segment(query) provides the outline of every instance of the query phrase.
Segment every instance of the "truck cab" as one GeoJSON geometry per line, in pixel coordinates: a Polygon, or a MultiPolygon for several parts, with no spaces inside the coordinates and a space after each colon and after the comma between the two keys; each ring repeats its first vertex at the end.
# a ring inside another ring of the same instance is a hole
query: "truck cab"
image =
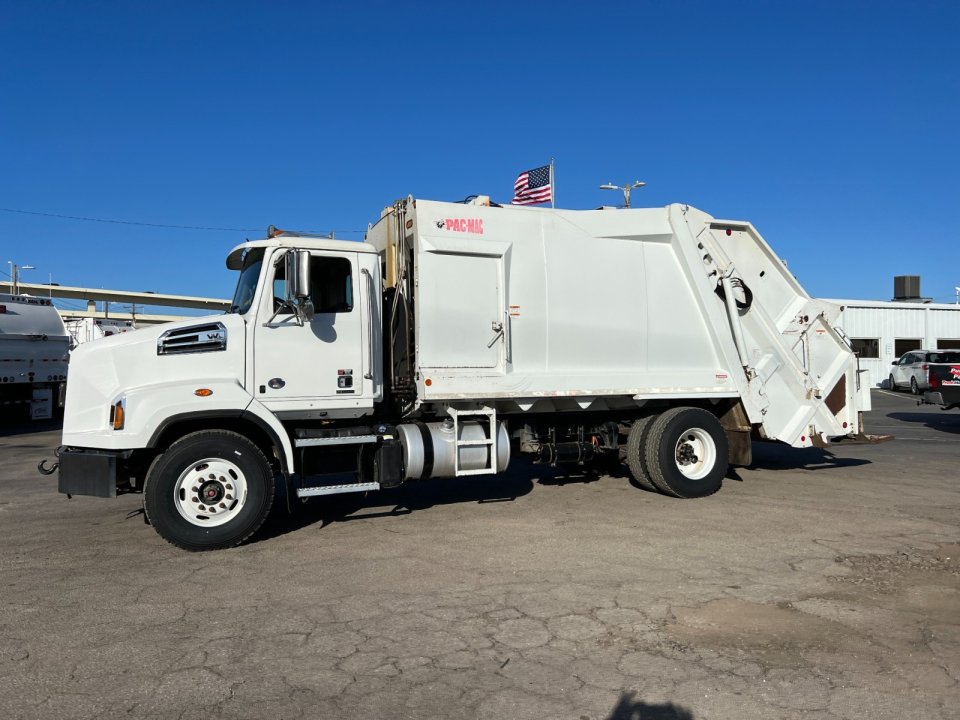
{"type": "Polygon", "coordinates": [[[228,254],[227,267],[241,272],[230,311],[243,317],[247,333],[245,386],[251,397],[282,420],[354,418],[370,414],[383,395],[380,351],[380,270],[376,250],[368,244],[333,240],[316,240],[294,237],[244,243],[228,254]]]}

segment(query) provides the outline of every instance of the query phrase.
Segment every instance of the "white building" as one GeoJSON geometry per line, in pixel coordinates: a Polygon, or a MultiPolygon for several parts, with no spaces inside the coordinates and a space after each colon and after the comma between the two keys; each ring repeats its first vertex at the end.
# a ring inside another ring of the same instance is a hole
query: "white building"
{"type": "Polygon", "coordinates": [[[890,373],[890,364],[905,353],[917,349],[960,349],[960,305],[916,302],[896,302],[849,300],[827,300],[842,307],[838,324],[850,341],[853,350],[859,353],[861,369],[869,370],[869,385],[876,387],[884,385],[890,373]]]}

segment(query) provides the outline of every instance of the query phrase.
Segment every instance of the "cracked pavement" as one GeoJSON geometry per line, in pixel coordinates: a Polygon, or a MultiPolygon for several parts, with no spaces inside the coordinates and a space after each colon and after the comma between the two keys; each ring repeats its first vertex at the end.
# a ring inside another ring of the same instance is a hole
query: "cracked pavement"
{"type": "Polygon", "coordinates": [[[563,718],[603,720],[954,718],[960,705],[960,414],[916,408],[910,396],[876,392],[868,430],[898,435],[892,444],[836,447],[835,454],[756,444],[755,464],[707,500],[681,501],[643,492],[617,476],[568,475],[520,461],[505,477],[431,481],[373,495],[309,502],[292,517],[276,512],[253,542],[229,551],[191,555],[169,546],[136,515],[140,497],[66,499],[34,466],[59,443],[56,431],[0,431],[0,718],[563,718]]]}

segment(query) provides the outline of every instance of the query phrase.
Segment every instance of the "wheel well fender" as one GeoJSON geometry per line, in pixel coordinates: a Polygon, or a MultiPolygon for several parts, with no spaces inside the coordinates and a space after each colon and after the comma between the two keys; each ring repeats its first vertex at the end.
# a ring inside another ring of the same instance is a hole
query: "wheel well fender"
{"type": "Polygon", "coordinates": [[[203,411],[177,414],[169,417],[155,430],[148,444],[149,449],[166,448],[179,439],[193,432],[215,428],[236,432],[246,437],[256,444],[268,458],[275,459],[284,475],[293,471],[293,455],[292,448],[283,426],[270,415],[276,424],[272,424],[259,413],[248,410],[241,411],[203,411]]]}

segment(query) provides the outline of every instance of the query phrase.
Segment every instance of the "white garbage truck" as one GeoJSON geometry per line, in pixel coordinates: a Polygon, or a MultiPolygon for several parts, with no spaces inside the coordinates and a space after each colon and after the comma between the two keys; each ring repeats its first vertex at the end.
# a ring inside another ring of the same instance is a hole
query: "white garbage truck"
{"type": "Polygon", "coordinates": [[[683,499],[717,492],[730,464],[750,464],[752,438],[775,440],[796,447],[823,446],[835,438],[860,436],[870,399],[853,352],[832,324],[840,308],[810,298],[750,222],[719,220],[685,204],[651,209],[572,210],[501,206],[482,196],[458,204],[405,198],[384,209],[362,243],[316,238],[271,229],[266,239],[243,242],[229,253],[226,267],[239,273],[233,305],[225,315],[189,319],[83,344],[73,354],[59,462],[59,491],[107,497],[141,491],[146,517],[164,539],[189,551],[235,546],[257,531],[282,488],[289,499],[378,490],[421,479],[492,475],[506,470],[513,450],[550,465],[622,458],[638,487],[683,499]]]}

